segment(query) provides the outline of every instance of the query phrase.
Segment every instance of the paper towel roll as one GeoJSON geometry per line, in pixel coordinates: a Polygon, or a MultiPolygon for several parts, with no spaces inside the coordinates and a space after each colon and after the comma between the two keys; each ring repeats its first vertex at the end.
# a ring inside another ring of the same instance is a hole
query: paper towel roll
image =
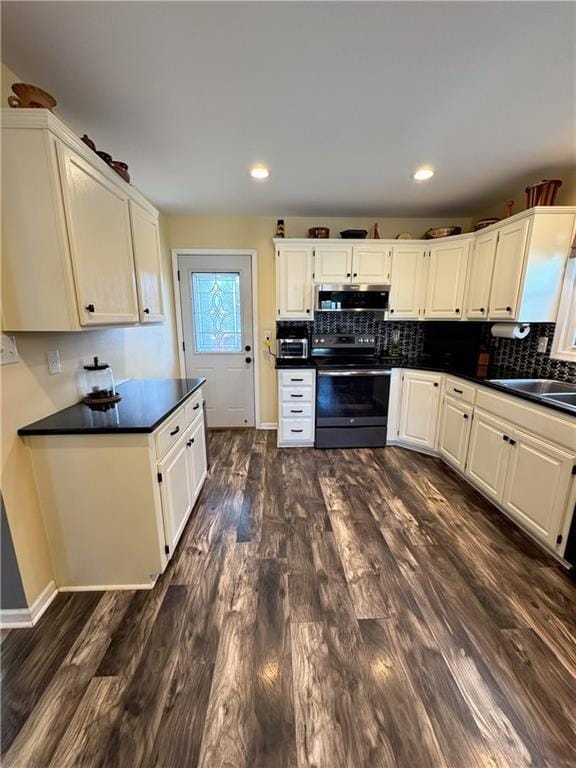
{"type": "Polygon", "coordinates": [[[523,339],[527,337],[530,331],[530,324],[502,323],[492,324],[491,331],[492,336],[497,337],[515,339],[523,339]]]}

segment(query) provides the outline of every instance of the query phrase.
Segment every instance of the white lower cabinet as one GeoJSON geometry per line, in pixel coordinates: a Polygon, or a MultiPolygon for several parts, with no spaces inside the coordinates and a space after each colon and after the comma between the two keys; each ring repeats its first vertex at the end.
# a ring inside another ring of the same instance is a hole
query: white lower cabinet
{"type": "Polygon", "coordinates": [[[507,476],[502,499],[502,505],[520,524],[527,528],[537,537],[549,545],[554,546],[561,527],[570,486],[573,477],[572,473],[575,457],[562,449],[518,430],[514,431],[509,444],[509,460],[507,476]]]}
{"type": "Polygon", "coordinates": [[[443,399],[438,444],[439,453],[450,463],[458,469],[464,471],[468,447],[473,411],[472,406],[446,395],[443,399]]]}
{"type": "Polygon", "coordinates": [[[162,481],[160,485],[165,536],[170,552],[174,550],[192,507],[192,487],[193,467],[190,467],[189,454],[186,436],[183,436],[177,444],[162,461],[157,465],[162,481]]]}
{"type": "Polygon", "coordinates": [[[403,374],[402,391],[398,436],[401,441],[408,444],[432,450],[435,449],[438,418],[440,387],[442,380],[442,375],[423,372],[407,371],[403,374]]]}
{"type": "Polygon", "coordinates": [[[576,496],[576,419],[486,388],[451,376],[445,376],[441,406],[436,406],[438,388],[434,387],[434,380],[443,378],[423,371],[404,370],[401,377],[401,395],[391,400],[390,423],[399,422],[388,440],[407,446],[434,450],[435,412],[440,414],[437,444],[437,453],[531,535],[557,554],[562,556],[576,496]]]}
{"type": "Polygon", "coordinates": [[[505,422],[479,410],[476,410],[471,430],[467,464],[465,474],[485,493],[496,500],[501,498],[505,481],[509,456],[507,448],[510,434],[512,428],[505,422]]]}
{"type": "Polygon", "coordinates": [[[36,481],[52,557],[56,585],[63,590],[135,589],[152,587],[169,562],[205,480],[207,469],[202,392],[198,389],[152,432],[99,434],[51,434],[25,437],[33,458],[36,481]]]}
{"type": "Polygon", "coordinates": [[[315,437],[315,370],[309,369],[289,369],[278,370],[278,433],[277,442],[279,447],[313,446],[315,437]]]}

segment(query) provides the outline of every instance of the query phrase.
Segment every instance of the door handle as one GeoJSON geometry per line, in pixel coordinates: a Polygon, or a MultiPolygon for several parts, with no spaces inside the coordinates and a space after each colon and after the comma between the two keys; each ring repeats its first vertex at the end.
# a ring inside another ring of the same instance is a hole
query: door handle
{"type": "Polygon", "coordinates": [[[296,433],[302,433],[303,431],[303,429],[291,429],[291,432],[296,433]]]}
{"type": "Polygon", "coordinates": [[[290,397],[295,398],[302,398],[303,396],[303,394],[291,394],[290,397]]]}
{"type": "Polygon", "coordinates": [[[246,363],[250,363],[252,362],[252,358],[250,357],[246,357],[245,360],[246,363]]]}
{"type": "Polygon", "coordinates": [[[180,426],[178,424],[174,430],[169,433],[171,437],[177,434],[180,430],[180,426]]]}
{"type": "Polygon", "coordinates": [[[198,404],[194,405],[193,410],[197,410],[200,406],[200,403],[196,403],[198,404]]]}
{"type": "Polygon", "coordinates": [[[85,308],[89,313],[93,313],[95,312],[95,308],[94,304],[88,304],[85,308]]]}
{"type": "Polygon", "coordinates": [[[303,409],[291,409],[290,412],[293,413],[299,414],[303,413],[303,409]]]}
{"type": "Polygon", "coordinates": [[[246,345],[245,347],[245,351],[248,352],[252,351],[251,350],[251,346],[250,345],[246,345]]]}
{"type": "Polygon", "coordinates": [[[148,308],[146,308],[142,311],[146,314],[150,314],[150,309],[148,308]]]}
{"type": "Polygon", "coordinates": [[[459,394],[463,394],[463,390],[455,388],[453,388],[453,390],[454,392],[459,394]]]}

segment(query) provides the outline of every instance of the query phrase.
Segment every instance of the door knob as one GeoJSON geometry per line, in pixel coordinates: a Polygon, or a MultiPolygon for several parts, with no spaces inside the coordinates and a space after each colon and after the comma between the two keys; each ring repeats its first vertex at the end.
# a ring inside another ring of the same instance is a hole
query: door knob
{"type": "Polygon", "coordinates": [[[88,304],[85,308],[87,312],[94,313],[95,311],[95,306],[92,304],[88,304]]]}
{"type": "Polygon", "coordinates": [[[250,357],[246,357],[245,360],[246,363],[250,363],[252,362],[252,358],[250,357]]]}
{"type": "Polygon", "coordinates": [[[251,346],[250,345],[246,345],[245,347],[245,351],[248,352],[252,351],[251,350],[251,346]]]}
{"type": "Polygon", "coordinates": [[[149,314],[150,313],[150,309],[148,308],[146,308],[142,311],[146,314],[149,314]]]}

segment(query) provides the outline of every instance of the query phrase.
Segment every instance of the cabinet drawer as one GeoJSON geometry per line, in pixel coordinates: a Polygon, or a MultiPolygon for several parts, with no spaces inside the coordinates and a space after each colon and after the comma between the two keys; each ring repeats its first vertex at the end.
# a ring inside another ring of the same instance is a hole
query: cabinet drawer
{"type": "Polygon", "coordinates": [[[313,387],[297,386],[281,386],[280,389],[281,395],[280,399],[282,403],[293,403],[297,402],[302,403],[313,403],[313,387]]]}
{"type": "Polygon", "coordinates": [[[312,403],[295,402],[291,403],[281,403],[281,417],[283,418],[300,419],[312,417],[312,403]]]}
{"type": "Polygon", "coordinates": [[[315,370],[281,370],[279,373],[279,381],[282,386],[313,386],[315,377],[315,370]]]}
{"type": "Polygon", "coordinates": [[[280,434],[282,442],[313,442],[313,424],[311,419],[282,419],[280,423],[280,434]]]}
{"type": "Polygon", "coordinates": [[[460,400],[473,405],[475,403],[476,395],[476,388],[473,386],[461,380],[447,376],[445,380],[445,393],[455,399],[460,400]]]}
{"type": "Polygon", "coordinates": [[[191,396],[185,404],[185,419],[186,425],[191,424],[199,415],[202,409],[202,390],[200,389],[191,396]]]}
{"type": "Polygon", "coordinates": [[[176,442],[182,435],[186,427],[185,412],[184,407],[180,407],[163,426],[159,428],[155,436],[156,453],[158,458],[161,458],[176,442]]]}

